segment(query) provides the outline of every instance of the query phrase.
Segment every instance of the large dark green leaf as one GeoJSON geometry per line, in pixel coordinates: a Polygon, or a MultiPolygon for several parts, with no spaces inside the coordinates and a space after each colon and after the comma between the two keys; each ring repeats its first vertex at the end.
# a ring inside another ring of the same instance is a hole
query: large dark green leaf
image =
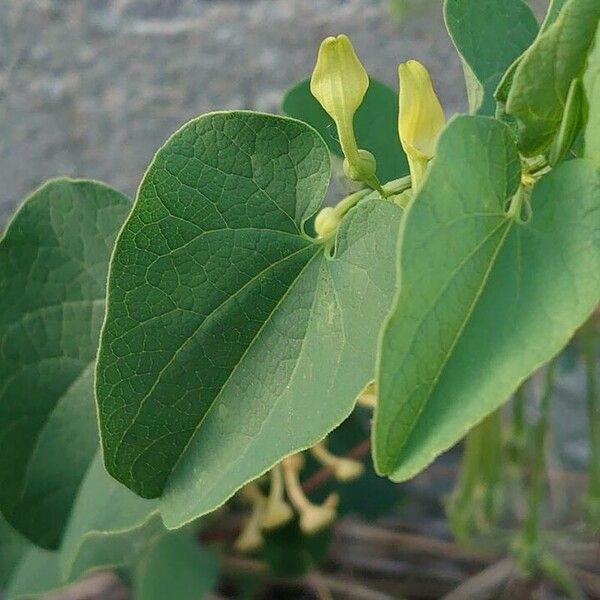
{"type": "Polygon", "coordinates": [[[528,156],[539,154],[548,148],[560,126],[564,107],[572,80],[582,74],[589,49],[593,41],[600,17],[600,2],[596,0],[567,0],[557,16],[546,28],[524,55],[515,71],[505,109],[519,124],[519,147],[522,153],[528,156]]]}
{"type": "Polygon", "coordinates": [[[54,547],[58,544],[80,483],[97,449],[97,428],[93,396],[93,375],[98,336],[103,316],[108,261],[117,232],[131,205],[123,195],[97,182],[65,180],[50,181],[29,197],[16,214],[0,243],[0,447],[0,508],[8,521],[31,540],[45,547],[54,547]]]}
{"type": "MultiPolygon", "coordinates": [[[[355,133],[359,147],[370,151],[377,158],[377,175],[383,183],[407,175],[409,171],[406,157],[399,142],[398,131],[398,96],[396,92],[377,80],[370,78],[370,84],[361,107],[357,110],[354,121],[355,133]]],[[[304,80],[288,91],[283,102],[283,113],[307,123],[313,127],[321,134],[331,151],[338,156],[343,156],[337,136],[336,126],[333,121],[310,92],[310,80],[304,80]]]]}
{"type": "Polygon", "coordinates": [[[524,0],[446,0],[444,14],[448,31],[463,63],[469,99],[470,112],[491,116],[495,114],[494,92],[504,73],[519,56],[526,50],[536,37],[538,26],[534,15],[524,0]]]}
{"type": "Polygon", "coordinates": [[[527,223],[519,224],[507,216],[504,203],[515,193],[519,179],[517,151],[506,126],[484,117],[461,117],[454,120],[440,139],[439,149],[425,184],[411,205],[403,226],[400,261],[401,289],[383,333],[379,372],[380,396],[375,420],[374,455],[378,470],[396,480],[404,480],[416,474],[510,396],[522,380],[559,351],[600,301],[600,174],[588,160],[574,160],[561,164],[535,186],[531,202],[533,215],[527,223]]]}
{"type": "Polygon", "coordinates": [[[285,118],[242,112],[208,114],[187,124],[158,152],[140,187],[137,202],[118,239],[110,270],[107,315],[102,335],[97,374],[97,394],[106,466],[115,477],[143,496],[163,496],[160,509],[169,526],[177,526],[219,506],[243,484],[264,472],[286,455],[314,444],[342,421],[351,410],[357,395],[372,377],[377,333],[395,289],[395,246],[401,211],[393,202],[371,199],[350,210],[339,228],[334,256],[303,233],[303,223],[317,211],[329,183],[329,152],[319,135],[305,124],[285,118]]]}

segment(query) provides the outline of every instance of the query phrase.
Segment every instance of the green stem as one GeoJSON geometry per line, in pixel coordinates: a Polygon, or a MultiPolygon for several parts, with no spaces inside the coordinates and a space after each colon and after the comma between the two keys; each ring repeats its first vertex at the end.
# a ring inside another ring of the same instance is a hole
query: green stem
{"type": "Polygon", "coordinates": [[[534,549],[539,547],[541,528],[541,506],[543,498],[545,475],[545,448],[550,418],[550,402],[554,385],[555,360],[547,365],[545,374],[544,385],[540,407],[540,416],[533,432],[533,452],[531,474],[528,497],[528,512],[525,525],[525,542],[530,548],[534,549]]]}
{"type": "Polygon", "coordinates": [[[502,412],[498,410],[487,417],[466,435],[460,478],[447,504],[447,511],[452,530],[456,538],[464,543],[469,543],[472,533],[489,533],[496,523],[500,512],[502,485],[502,412]]]}
{"type": "Polygon", "coordinates": [[[511,466],[520,478],[522,469],[525,463],[526,435],[526,421],[525,414],[527,381],[524,381],[514,394],[512,405],[512,429],[510,433],[511,438],[509,444],[508,455],[511,466]]]}
{"type": "Polygon", "coordinates": [[[587,596],[584,593],[577,582],[569,573],[562,563],[551,554],[546,553],[541,558],[540,563],[540,567],[547,577],[554,582],[557,587],[567,594],[567,596],[573,600],[585,600],[587,596]]]}
{"type": "Polygon", "coordinates": [[[341,218],[352,208],[359,202],[367,196],[373,192],[369,189],[363,189],[355,192],[344,198],[334,207],[336,215],[341,218]]]}
{"type": "Polygon", "coordinates": [[[597,355],[595,350],[596,334],[595,318],[593,316],[585,326],[582,332],[582,341],[586,371],[586,385],[588,420],[589,456],[589,462],[588,466],[589,478],[587,497],[587,513],[592,525],[600,527],[600,396],[598,392],[597,367],[597,355]]]}
{"type": "Polygon", "coordinates": [[[397,194],[401,193],[411,188],[411,176],[406,176],[399,179],[393,180],[389,182],[382,186],[386,197],[397,194]]]}
{"type": "Polygon", "coordinates": [[[527,167],[526,172],[531,175],[534,175],[541,171],[545,169],[549,166],[548,162],[546,158],[542,156],[543,157],[539,157],[530,163],[527,167]]]}
{"type": "Polygon", "coordinates": [[[542,570],[542,559],[545,553],[541,538],[541,506],[543,499],[545,476],[545,448],[550,418],[550,402],[553,391],[554,379],[555,361],[551,361],[546,367],[542,395],[540,405],[540,417],[531,432],[532,450],[530,476],[527,497],[527,513],[521,534],[517,539],[515,559],[524,575],[529,578],[534,577],[542,570]]]}

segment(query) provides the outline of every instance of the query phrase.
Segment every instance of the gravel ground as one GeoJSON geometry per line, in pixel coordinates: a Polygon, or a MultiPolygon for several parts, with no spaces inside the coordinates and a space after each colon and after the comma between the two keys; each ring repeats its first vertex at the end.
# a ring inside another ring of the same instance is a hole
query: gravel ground
{"type": "Polygon", "coordinates": [[[461,68],[443,27],[440,3],[434,0],[413,0],[415,7],[403,24],[392,18],[386,2],[371,0],[241,0],[237,1],[165,0],[86,0],[3,0],[0,4],[0,39],[4,40],[0,58],[0,225],[25,194],[50,177],[62,175],[97,178],[132,196],[156,148],[183,122],[208,110],[246,108],[276,112],[286,88],[310,73],[321,38],[343,31],[351,36],[368,69],[376,76],[395,85],[397,62],[413,57],[428,63],[449,115],[465,106],[461,68]]]}

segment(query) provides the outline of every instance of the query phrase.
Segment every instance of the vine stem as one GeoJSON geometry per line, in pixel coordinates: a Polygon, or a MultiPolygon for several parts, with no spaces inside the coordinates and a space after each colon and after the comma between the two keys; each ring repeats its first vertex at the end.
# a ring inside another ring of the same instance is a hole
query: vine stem
{"type": "Polygon", "coordinates": [[[542,504],[546,471],[545,456],[545,450],[550,421],[550,404],[553,391],[556,359],[547,364],[544,379],[544,383],[540,406],[540,416],[533,430],[533,450],[532,463],[527,502],[527,514],[522,538],[517,558],[520,567],[528,577],[532,577],[541,572],[549,578],[571,598],[578,600],[583,600],[585,597],[578,584],[559,560],[545,549],[541,537],[541,508],[542,504]]]}
{"type": "MultiPolygon", "coordinates": [[[[525,526],[524,537],[524,542],[527,548],[535,553],[539,552],[541,521],[541,507],[545,477],[545,464],[544,455],[550,417],[550,402],[554,385],[555,361],[551,361],[546,368],[540,407],[540,416],[533,432],[533,453],[527,505],[528,509],[525,526]]],[[[531,565],[525,565],[528,571],[531,565]]]]}
{"type": "Polygon", "coordinates": [[[514,395],[512,409],[512,431],[511,460],[514,466],[522,467],[524,463],[524,451],[526,436],[525,404],[526,400],[526,382],[523,382],[516,391],[514,395]]]}
{"type": "Polygon", "coordinates": [[[589,449],[589,462],[588,466],[589,478],[587,497],[589,518],[594,526],[600,526],[600,396],[598,390],[597,367],[597,358],[595,349],[596,335],[596,320],[593,316],[584,327],[582,334],[582,342],[586,372],[586,384],[588,427],[589,449]]]}
{"type": "Polygon", "coordinates": [[[456,538],[466,544],[471,543],[472,534],[490,533],[493,529],[499,514],[502,483],[503,457],[502,436],[502,416],[499,409],[489,415],[468,433],[465,439],[463,455],[459,478],[455,488],[448,501],[446,509],[451,528],[456,538]]]}

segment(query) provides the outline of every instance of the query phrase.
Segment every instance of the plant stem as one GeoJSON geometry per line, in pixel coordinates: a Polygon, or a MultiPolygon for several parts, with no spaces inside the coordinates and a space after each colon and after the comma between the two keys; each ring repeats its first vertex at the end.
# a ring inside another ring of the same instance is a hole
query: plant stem
{"type": "Polygon", "coordinates": [[[492,529],[499,515],[502,477],[502,416],[499,409],[487,417],[467,434],[465,441],[460,478],[446,508],[452,530],[456,538],[464,543],[468,543],[472,533],[486,533],[492,529]]]}
{"type": "Polygon", "coordinates": [[[382,186],[385,193],[385,197],[392,195],[398,194],[411,188],[411,176],[405,176],[405,177],[391,181],[382,186]]]}
{"type": "Polygon", "coordinates": [[[524,525],[515,547],[515,559],[523,574],[528,578],[535,577],[542,569],[542,560],[545,553],[541,539],[541,506],[543,499],[545,476],[545,448],[550,418],[550,402],[554,385],[555,360],[546,365],[543,388],[540,405],[540,416],[531,433],[532,445],[532,450],[530,476],[527,497],[527,512],[524,525]]]}
{"type": "Polygon", "coordinates": [[[554,385],[555,361],[551,361],[546,368],[544,382],[544,388],[542,394],[540,408],[540,416],[533,432],[533,452],[531,474],[528,497],[528,512],[525,527],[525,543],[534,549],[539,547],[541,523],[541,504],[543,500],[543,493],[545,477],[545,448],[550,418],[550,402],[554,385]]]}
{"type": "Polygon", "coordinates": [[[517,481],[518,485],[521,486],[523,482],[523,472],[526,464],[527,432],[527,422],[525,416],[525,408],[527,400],[527,381],[524,381],[517,389],[513,398],[511,409],[512,409],[512,421],[507,454],[513,478],[517,481]]]}
{"type": "Polygon", "coordinates": [[[577,582],[558,559],[551,554],[547,553],[541,557],[540,564],[541,569],[552,582],[560,589],[568,595],[568,597],[574,600],[585,600],[586,596],[581,589],[577,582]]]}
{"type": "Polygon", "coordinates": [[[581,337],[582,341],[586,371],[586,383],[587,405],[589,449],[589,461],[588,466],[589,480],[586,503],[587,507],[587,515],[591,525],[595,527],[600,527],[600,396],[598,392],[597,367],[597,356],[595,346],[597,333],[595,320],[593,316],[584,327],[581,337]]]}

